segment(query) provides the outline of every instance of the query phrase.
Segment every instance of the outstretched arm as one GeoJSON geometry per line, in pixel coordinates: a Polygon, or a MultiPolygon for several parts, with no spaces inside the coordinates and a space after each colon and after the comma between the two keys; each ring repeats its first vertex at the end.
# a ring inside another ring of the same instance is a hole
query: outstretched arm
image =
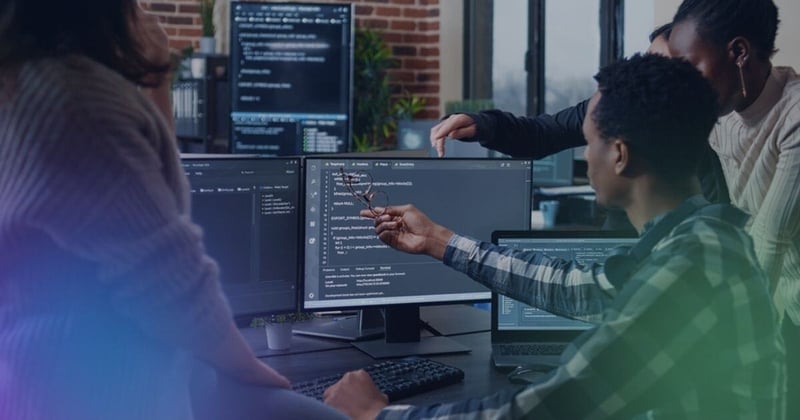
{"type": "Polygon", "coordinates": [[[360,216],[374,219],[376,233],[381,240],[391,247],[412,254],[425,254],[442,261],[449,240],[453,236],[453,232],[446,228],[433,222],[424,214],[412,205],[386,207],[380,216],[375,217],[369,209],[360,211],[360,216]]]}
{"type": "Polygon", "coordinates": [[[381,240],[393,248],[409,253],[429,255],[462,272],[496,292],[559,315],[595,322],[599,319],[600,314],[616,293],[616,289],[606,278],[601,265],[597,264],[589,266],[576,262],[553,258],[543,254],[504,248],[462,237],[435,223],[412,205],[388,207],[381,216],[374,217],[369,210],[362,210],[361,216],[375,219],[376,232],[381,240]]]}
{"type": "Polygon", "coordinates": [[[582,126],[585,116],[588,99],[553,115],[543,114],[536,117],[518,116],[498,110],[491,110],[474,113],[454,114],[449,116],[432,129],[430,138],[432,146],[436,149],[440,157],[445,154],[445,142],[447,137],[464,141],[478,142],[485,147],[516,157],[542,158],[566,149],[586,145],[582,132],[582,126]]]}

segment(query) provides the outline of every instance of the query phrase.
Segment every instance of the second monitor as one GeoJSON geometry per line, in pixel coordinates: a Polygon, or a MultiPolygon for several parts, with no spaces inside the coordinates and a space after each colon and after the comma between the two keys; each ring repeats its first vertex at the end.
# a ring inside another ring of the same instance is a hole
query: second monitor
{"type": "Polygon", "coordinates": [[[351,134],[352,96],[353,39],[354,35],[353,6],[348,4],[319,4],[302,2],[280,3],[233,1],[231,5],[231,138],[231,152],[278,156],[295,155],[309,153],[339,153],[348,151],[351,134]]]}
{"type": "Polygon", "coordinates": [[[531,179],[531,161],[503,159],[390,159],[308,158],[305,163],[306,180],[303,307],[308,310],[380,307],[386,308],[386,342],[413,343],[396,351],[384,344],[377,355],[385,357],[412,353],[427,354],[440,352],[426,347],[419,337],[419,305],[489,300],[489,290],[462,274],[427,256],[407,254],[390,248],[377,238],[372,221],[358,216],[364,206],[354,198],[343,174],[357,180],[360,189],[381,192],[389,205],[413,204],[431,218],[458,233],[489,242],[494,229],[528,229],[530,225],[531,179]]]}
{"type": "Polygon", "coordinates": [[[192,220],[203,229],[204,244],[209,255],[215,259],[219,267],[221,284],[235,317],[246,324],[254,316],[291,312],[297,310],[297,288],[299,251],[298,240],[301,167],[299,158],[276,158],[270,159],[240,158],[230,155],[197,157],[183,156],[182,163],[191,185],[192,220]]]}

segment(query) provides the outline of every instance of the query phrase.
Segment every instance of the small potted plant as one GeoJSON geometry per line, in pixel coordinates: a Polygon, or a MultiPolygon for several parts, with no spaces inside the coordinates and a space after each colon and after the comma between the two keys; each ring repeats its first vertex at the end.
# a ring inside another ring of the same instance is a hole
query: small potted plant
{"type": "Polygon", "coordinates": [[[200,39],[200,52],[204,54],[214,54],[216,49],[216,41],[214,37],[215,33],[214,18],[214,12],[215,0],[201,0],[201,8],[200,12],[202,25],[202,36],[200,39]]]}
{"type": "Polygon", "coordinates": [[[250,326],[254,328],[265,328],[267,343],[268,348],[274,350],[286,350],[291,347],[292,327],[294,322],[305,321],[313,318],[313,314],[302,312],[293,312],[295,313],[274,314],[269,316],[254,318],[251,322],[250,326]]]}

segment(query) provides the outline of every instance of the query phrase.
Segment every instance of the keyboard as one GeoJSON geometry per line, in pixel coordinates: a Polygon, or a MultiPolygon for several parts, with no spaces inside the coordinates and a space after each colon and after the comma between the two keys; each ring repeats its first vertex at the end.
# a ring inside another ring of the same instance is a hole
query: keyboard
{"type": "Polygon", "coordinates": [[[495,344],[494,349],[499,355],[508,356],[544,355],[551,355],[558,356],[564,351],[567,345],[566,343],[519,343],[517,344],[495,344]]]}
{"type": "MultiPolygon", "coordinates": [[[[428,359],[416,357],[379,362],[362,368],[367,372],[380,390],[388,396],[390,402],[443,387],[461,382],[464,377],[464,373],[461,369],[428,359]]],[[[293,390],[310,397],[322,401],[324,391],[339,380],[345,373],[338,374],[293,384],[293,390]]]]}

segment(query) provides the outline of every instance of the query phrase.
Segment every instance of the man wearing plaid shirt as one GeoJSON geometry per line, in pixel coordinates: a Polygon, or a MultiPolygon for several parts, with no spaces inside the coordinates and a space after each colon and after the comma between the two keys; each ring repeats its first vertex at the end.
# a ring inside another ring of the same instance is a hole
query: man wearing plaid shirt
{"type": "Polygon", "coordinates": [[[587,266],[534,253],[512,250],[462,237],[433,222],[412,206],[389,207],[379,218],[362,211],[362,216],[375,218],[377,235],[390,246],[407,252],[429,254],[497,292],[551,312],[597,323],[573,342],[563,354],[560,366],[540,381],[521,390],[502,392],[485,398],[425,407],[390,406],[364,371],[350,373],[326,391],[326,402],[354,418],[393,418],[672,419],[784,419],[785,373],[783,347],[765,278],[758,266],[750,237],[741,229],[748,217],[729,205],[710,205],[702,198],[694,168],[716,118],[716,96],[699,72],[687,62],[652,55],[636,56],[605,67],[595,76],[600,88],[590,101],[584,127],[589,178],[600,204],[623,208],[641,235],[639,242],[626,253],[609,258],[604,265],[587,266]]]}

